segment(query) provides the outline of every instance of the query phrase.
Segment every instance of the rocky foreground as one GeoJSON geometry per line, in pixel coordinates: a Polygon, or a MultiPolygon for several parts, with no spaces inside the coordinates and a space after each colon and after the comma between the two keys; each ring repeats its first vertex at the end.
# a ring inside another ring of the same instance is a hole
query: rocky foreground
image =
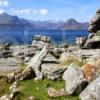
{"type": "MultiPolygon", "coordinates": [[[[46,79],[50,79],[54,81],[56,80],[63,79],[65,82],[65,88],[58,90],[55,89],[51,87],[48,88],[47,92],[49,97],[56,97],[74,95],[78,96],[82,100],[99,100],[100,88],[100,49],[98,45],[99,42],[100,44],[100,41],[96,41],[93,38],[88,38],[84,47],[84,49],[80,49],[80,46],[82,47],[82,42],[80,45],[80,40],[79,42],[78,40],[79,46],[71,46],[67,44],[63,44],[58,46],[51,44],[51,38],[46,36],[36,35],[35,35],[31,46],[22,46],[24,45],[11,46],[10,43],[5,44],[0,46],[0,73],[4,75],[3,82],[4,80],[7,84],[12,83],[12,85],[10,88],[10,93],[5,95],[0,98],[0,100],[11,100],[15,98],[19,93],[20,95],[20,90],[18,82],[21,81],[25,80],[34,79],[34,81],[42,80],[46,79]],[[89,48],[86,48],[87,44],[89,44],[89,48]],[[90,42],[88,41],[92,39],[94,41],[90,42]],[[95,44],[96,46],[93,45],[95,44]]],[[[100,17],[99,15],[99,19],[95,19],[95,22],[92,21],[94,25],[98,20],[100,24],[100,17]]],[[[97,29],[96,33],[100,31],[100,29],[97,28],[97,29]]],[[[100,10],[98,10],[97,13],[99,12],[100,15],[100,10]]],[[[28,99],[30,100],[34,100],[34,98],[32,99],[28,99]]],[[[100,35],[97,34],[96,36],[100,36],[100,35]]]]}

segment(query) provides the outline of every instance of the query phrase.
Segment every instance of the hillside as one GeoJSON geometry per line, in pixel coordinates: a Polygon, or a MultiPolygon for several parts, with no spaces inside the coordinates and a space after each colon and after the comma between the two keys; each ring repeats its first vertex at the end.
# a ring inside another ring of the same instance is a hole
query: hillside
{"type": "Polygon", "coordinates": [[[67,22],[60,21],[56,22],[58,21],[32,21],[21,18],[20,18],[17,16],[12,16],[6,13],[2,13],[1,15],[0,13],[0,25],[1,27],[4,26],[12,28],[13,27],[18,27],[22,28],[20,27],[26,28],[35,29],[39,30],[37,29],[45,29],[43,30],[48,29],[67,29],[71,30],[69,29],[74,30],[78,29],[81,30],[87,30],[89,25],[89,23],[87,22],[84,23],[78,22],[74,19],[72,19],[72,18],[66,21],[67,22]]]}

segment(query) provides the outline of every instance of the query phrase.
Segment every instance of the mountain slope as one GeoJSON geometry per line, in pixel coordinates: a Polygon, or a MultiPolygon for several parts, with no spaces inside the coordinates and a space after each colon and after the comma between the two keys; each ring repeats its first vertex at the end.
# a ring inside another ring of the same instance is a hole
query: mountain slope
{"type": "Polygon", "coordinates": [[[58,21],[60,22],[50,21],[32,21],[24,19],[20,19],[20,18],[16,16],[12,16],[6,13],[2,13],[4,14],[0,14],[0,26],[5,26],[10,27],[10,28],[14,26],[15,27],[21,27],[19,28],[24,27],[25,28],[38,29],[36,30],[41,29],[45,29],[43,30],[48,29],[73,29],[71,30],[79,29],[84,30],[88,29],[89,23],[88,22],[84,23],[77,22],[75,19],[70,19],[65,22],[62,22],[58,21]]]}

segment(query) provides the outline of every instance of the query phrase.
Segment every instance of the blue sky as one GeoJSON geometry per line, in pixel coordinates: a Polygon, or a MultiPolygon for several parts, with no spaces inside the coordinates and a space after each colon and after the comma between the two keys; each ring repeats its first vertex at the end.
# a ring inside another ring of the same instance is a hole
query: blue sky
{"type": "Polygon", "coordinates": [[[9,14],[13,15],[17,15],[21,18],[25,18],[31,20],[56,20],[56,21],[60,20],[65,21],[70,18],[74,18],[78,21],[83,22],[89,21],[92,16],[94,15],[96,10],[100,8],[100,0],[0,0],[0,13],[7,12],[9,14]]]}

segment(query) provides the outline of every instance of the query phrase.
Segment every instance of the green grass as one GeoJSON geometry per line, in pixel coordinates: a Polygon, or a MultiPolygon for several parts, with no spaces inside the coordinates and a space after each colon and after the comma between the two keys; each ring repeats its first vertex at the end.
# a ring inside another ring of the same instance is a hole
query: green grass
{"type": "Polygon", "coordinates": [[[0,76],[0,97],[4,95],[4,94],[8,94],[10,92],[9,89],[11,84],[7,84],[2,78],[2,76],[0,76]]]}
{"type": "Polygon", "coordinates": [[[55,81],[44,79],[46,80],[37,81],[29,80],[25,81],[21,81],[19,82],[20,84],[20,90],[21,94],[15,99],[18,100],[28,100],[26,99],[30,96],[33,96],[37,98],[37,100],[79,100],[78,97],[70,96],[55,98],[50,98],[47,93],[47,90],[46,85],[49,84],[51,88],[52,87],[56,89],[59,89],[64,88],[64,81],[60,80],[59,81],[55,81]]]}

